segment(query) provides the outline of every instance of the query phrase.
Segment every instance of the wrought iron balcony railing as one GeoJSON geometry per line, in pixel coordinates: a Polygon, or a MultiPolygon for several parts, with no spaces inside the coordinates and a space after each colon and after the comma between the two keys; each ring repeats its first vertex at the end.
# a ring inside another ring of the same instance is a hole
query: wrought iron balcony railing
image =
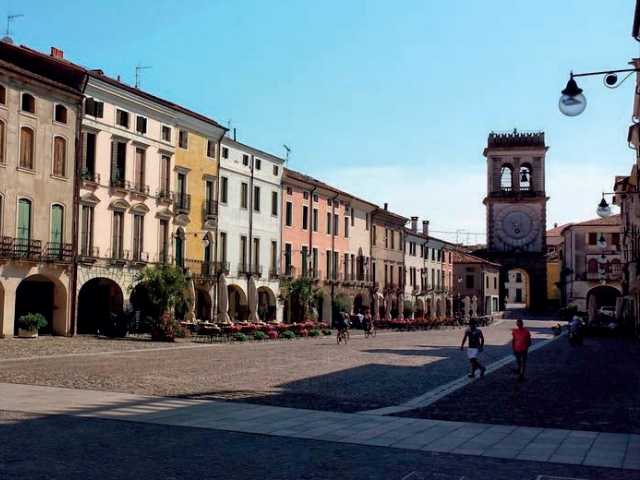
{"type": "Polygon", "coordinates": [[[98,174],[85,168],[84,168],[81,175],[82,180],[86,182],[99,184],[100,180],[100,174],[98,174]]]}
{"type": "Polygon", "coordinates": [[[176,207],[181,211],[187,213],[190,211],[191,195],[179,192],[174,194],[174,203],[176,207]]]}
{"type": "Polygon", "coordinates": [[[145,195],[148,196],[150,191],[150,186],[146,185],[141,182],[133,182],[127,181],[126,183],[126,187],[128,191],[134,192],[141,195],[145,195]]]}
{"type": "Polygon", "coordinates": [[[38,240],[19,238],[13,238],[13,258],[18,259],[36,261],[41,261],[42,246],[42,242],[38,240]]]}
{"type": "Polygon", "coordinates": [[[66,243],[50,242],[45,245],[44,253],[43,251],[42,259],[47,262],[52,262],[71,263],[73,260],[73,245],[66,243]]]}
{"type": "Polygon", "coordinates": [[[98,258],[100,254],[99,247],[85,246],[81,246],[79,252],[80,257],[98,258]]]}
{"type": "Polygon", "coordinates": [[[174,192],[173,192],[168,189],[160,189],[159,191],[158,189],[156,196],[160,199],[173,201],[174,196],[174,192]]]}
{"type": "Polygon", "coordinates": [[[203,208],[205,217],[210,218],[217,218],[218,214],[218,202],[214,200],[205,200],[203,203],[203,208]]]}

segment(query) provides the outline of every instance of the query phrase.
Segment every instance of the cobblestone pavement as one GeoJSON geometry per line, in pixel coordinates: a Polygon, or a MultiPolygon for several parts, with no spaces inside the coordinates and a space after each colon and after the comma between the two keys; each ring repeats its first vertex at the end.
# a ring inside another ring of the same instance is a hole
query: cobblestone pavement
{"type": "MultiPolygon", "coordinates": [[[[365,339],[359,330],[354,331],[349,345],[337,345],[334,337],[273,342],[201,344],[183,342],[170,346],[148,342],[98,339],[90,337],[69,339],[42,338],[34,341],[12,339],[0,341],[0,382],[16,383],[123,392],[140,394],[251,402],[260,404],[348,412],[374,409],[397,404],[464,375],[468,367],[465,353],[459,350],[462,333],[461,328],[421,332],[382,332],[374,339],[365,339]],[[30,358],[15,358],[28,355],[24,351],[17,353],[21,344],[29,348],[30,358]],[[70,344],[71,355],[64,350],[65,341],[70,344]],[[112,348],[114,353],[104,353],[112,348]]],[[[508,355],[510,322],[499,323],[485,329],[487,352],[497,358],[508,355]]],[[[536,342],[549,337],[550,332],[545,323],[536,336],[536,342]]]]}

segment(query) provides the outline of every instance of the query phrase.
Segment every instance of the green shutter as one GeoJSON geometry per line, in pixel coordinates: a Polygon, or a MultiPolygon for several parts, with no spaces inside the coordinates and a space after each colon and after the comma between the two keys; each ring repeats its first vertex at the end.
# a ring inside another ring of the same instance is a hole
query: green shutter
{"type": "Polygon", "coordinates": [[[63,219],[63,207],[59,205],[53,205],[51,213],[51,226],[50,241],[58,245],[62,243],[63,219]]]}
{"type": "Polygon", "coordinates": [[[31,208],[31,201],[24,199],[19,200],[18,219],[17,237],[23,239],[30,239],[31,208]]]}

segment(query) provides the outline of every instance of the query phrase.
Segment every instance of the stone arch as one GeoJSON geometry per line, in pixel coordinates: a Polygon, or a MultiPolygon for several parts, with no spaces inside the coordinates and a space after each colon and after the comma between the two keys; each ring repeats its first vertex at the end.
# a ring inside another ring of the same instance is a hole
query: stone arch
{"type": "Polygon", "coordinates": [[[505,191],[511,191],[513,187],[513,178],[514,168],[512,164],[508,163],[503,163],[500,169],[500,190],[505,191]]]}
{"type": "MultiPolygon", "coordinates": [[[[505,296],[509,303],[525,304],[528,309],[531,301],[530,296],[531,283],[529,274],[525,269],[518,267],[513,267],[507,271],[505,286],[506,293],[505,296]]],[[[483,311],[488,311],[485,305],[483,311]]]]}
{"type": "Polygon", "coordinates": [[[212,314],[213,316],[212,307],[212,300],[210,292],[205,288],[201,286],[197,286],[195,289],[196,294],[195,309],[196,318],[204,320],[212,320],[212,314]]]}
{"type": "Polygon", "coordinates": [[[435,313],[437,317],[442,318],[444,317],[443,304],[442,299],[438,298],[437,298],[435,302],[435,313]]]}
{"type": "Polygon", "coordinates": [[[229,302],[229,315],[232,321],[242,321],[248,319],[248,302],[247,295],[243,288],[237,284],[234,283],[227,286],[229,302]]]}
{"type": "Polygon", "coordinates": [[[41,313],[47,321],[47,325],[40,330],[40,334],[67,335],[71,332],[68,317],[67,287],[57,278],[43,274],[36,274],[29,276],[21,281],[16,289],[14,331],[16,335],[18,330],[16,321],[21,316],[28,313],[41,313]],[[38,301],[34,302],[35,297],[38,301]]]}
{"type": "Polygon", "coordinates": [[[533,190],[533,168],[531,163],[526,162],[521,164],[519,171],[518,179],[519,189],[522,191],[529,191],[533,190]]]}
{"type": "Polygon", "coordinates": [[[586,305],[589,305],[590,296],[594,295],[596,299],[597,308],[604,306],[611,306],[615,307],[617,300],[621,295],[621,291],[617,288],[612,285],[605,284],[603,285],[598,285],[588,290],[586,297],[586,305]]]}
{"type": "Polygon", "coordinates": [[[100,319],[113,313],[119,313],[123,311],[124,307],[124,299],[123,290],[117,281],[110,278],[102,277],[95,277],[85,282],[81,287],[78,294],[77,329],[77,334],[93,334],[97,333],[100,319]]]}
{"type": "Polygon", "coordinates": [[[416,301],[416,310],[414,314],[415,317],[420,318],[425,316],[425,304],[423,300],[424,299],[418,298],[416,301]]]}
{"type": "Polygon", "coordinates": [[[257,289],[258,293],[258,316],[260,320],[266,322],[276,320],[276,310],[277,312],[276,296],[272,289],[267,286],[261,286],[257,289]]]}

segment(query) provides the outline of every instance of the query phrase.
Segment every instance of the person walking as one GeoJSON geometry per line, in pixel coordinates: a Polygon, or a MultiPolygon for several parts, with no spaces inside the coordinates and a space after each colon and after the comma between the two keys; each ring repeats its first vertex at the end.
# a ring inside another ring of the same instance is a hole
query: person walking
{"type": "Polygon", "coordinates": [[[471,371],[467,376],[474,379],[476,370],[480,370],[480,377],[483,377],[486,369],[484,366],[479,363],[478,357],[480,352],[482,352],[484,345],[484,337],[482,331],[476,327],[477,323],[475,319],[471,319],[469,322],[469,327],[465,331],[460,349],[463,350],[465,343],[468,338],[468,344],[467,355],[470,363],[471,371]]]}
{"type": "Polygon", "coordinates": [[[519,319],[515,322],[517,328],[512,330],[512,349],[517,362],[517,368],[512,371],[518,374],[519,381],[523,381],[524,379],[528,350],[531,345],[531,336],[530,331],[523,327],[523,319],[519,319]]]}

